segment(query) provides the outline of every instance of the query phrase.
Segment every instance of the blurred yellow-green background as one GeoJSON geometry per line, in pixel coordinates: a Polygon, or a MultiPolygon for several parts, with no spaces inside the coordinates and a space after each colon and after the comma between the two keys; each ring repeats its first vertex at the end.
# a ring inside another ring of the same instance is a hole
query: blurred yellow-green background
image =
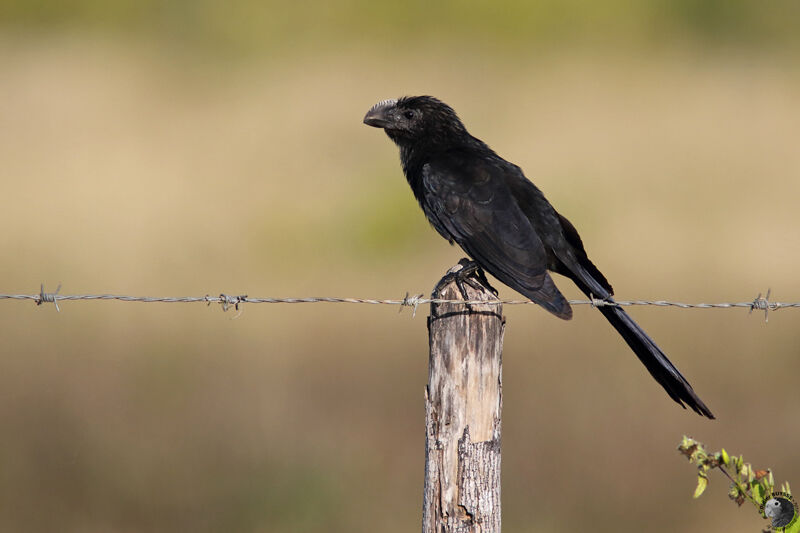
{"type": "MultiPolygon", "coordinates": [[[[434,94],[454,106],[472,132],[523,169],[579,229],[590,255],[614,285],[619,298],[746,302],[771,286],[774,300],[799,301],[800,155],[800,5],[793,1],[417,2],[95,1],[4,0],[0,2],[0,293],[30,293],[62,284],[66,294],[108,292],[141,295],[341,296],[391,298],[427,291],[463,255],[429,229],[401,174],[396,149],[382,133],[360,123],[366,110],[378,100],[408,94],[434,94]]],[[[0,532],[408,532],[420,528],[424,444],[423,389],[427,379],[426,309],[398,314],[394,307],[343,305],[246,305],[238,319],[213,305],[62,302],[60,308],[0,300],[0,532]]],[[[662,346],[719,418],[711,423],[674,405],[595,309],[577,307],[572,322],[561,322],[534,306],[508,307],[504,357],[503,516],[505,531],[755,531],[766,525],[751,508],[732,505],[724,478],[713,474],[707,495],[693,501],[694,469],[674,451],[683,433],[730,450],[800,487],[800,311],[782,310],[764,317],[741,310],[631,309],[633,315],[662,346]]],[[[581,297],[565,279],[556,280],[569,297],[581,297]]]]}

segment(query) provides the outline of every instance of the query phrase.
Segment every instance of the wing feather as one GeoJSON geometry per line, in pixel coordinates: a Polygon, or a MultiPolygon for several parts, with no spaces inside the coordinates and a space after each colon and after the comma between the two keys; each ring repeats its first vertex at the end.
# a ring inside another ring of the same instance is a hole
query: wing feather
{"type": "MultiPolygon", "coordinates": [[[[561,318],[568,319],[572,314],[569,304],[556,287],[547,271],[547,255],[543,244],[528,219],[521,210],[499,174],[502,169],[488,165],[471,165],[469,172],[442,171],[430,163],[423,167],[423,196],[424,208],[432,225],[446,238],[459,244],[481,267],[499,280],[561,318]]],[[[453,169],[452,165],[441,166],[453,169]]]]}

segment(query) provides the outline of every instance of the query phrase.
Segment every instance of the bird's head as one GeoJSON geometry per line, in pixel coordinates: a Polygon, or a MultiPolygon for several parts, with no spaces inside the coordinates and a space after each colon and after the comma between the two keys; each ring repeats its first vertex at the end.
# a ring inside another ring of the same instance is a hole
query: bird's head
{"type": "Polygon", "coordinates": [[[776,498],[772,498],[764,504],[764,511],[766,516],[772,518],[776,517],[780,514],[781,508],[781,504],[776,498]]]}
{"type": "Polygon", "coordinates": [[[408,146],[422,142],[429,144],[451,142],[456,139],[468,136],[466,130],[455,112],[450,106],[431,96],[416,96],[385,100],[374,105],[367,113],[363,121],[367,125],[383,129],[391,139],[401,146],[408,146]]]}

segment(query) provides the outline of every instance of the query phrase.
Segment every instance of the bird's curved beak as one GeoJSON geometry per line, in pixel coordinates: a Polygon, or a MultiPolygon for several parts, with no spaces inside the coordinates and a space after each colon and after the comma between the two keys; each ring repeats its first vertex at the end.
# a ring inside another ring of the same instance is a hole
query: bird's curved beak
{"type": "Polygon", "coordinates": [[[363,120],[364,123],[370,126],[380,128],[385,128],[391,124],[387,112],[395,106],[398,101],[395,99],[388,99],[377,103],[368,111],[363,120]]]}

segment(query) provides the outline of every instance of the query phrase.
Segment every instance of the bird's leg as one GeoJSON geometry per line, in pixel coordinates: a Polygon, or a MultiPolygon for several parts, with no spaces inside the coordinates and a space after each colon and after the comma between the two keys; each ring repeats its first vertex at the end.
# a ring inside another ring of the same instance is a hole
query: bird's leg
{"type": "MultiPolygon", "coordinates": [[[[435,294],[439,293],[442,288],[449,283],[454,282],[459,290],[463,300],[468,301],[470,299],[466,290],[466,284],[474,289],[480,291],[485,288],[489,289],[496,297],[498,294],[497,290],[493,288],[486,277],[484,272],[477,263],[466,258],[462,258],[457,265],[450,269],[446,275],[439,281],[434,290],[435,294]]],[[[467,310],[472,310],[471,304],[466,304],[467,310]]]]}
{"type": "Polygon", "coordinates": [[[498,292],[489,282],[482,268],[472,261],[469,262],[473,265],[474,271],[481,285],[486,288],[496,297],[498,296],[498,292]]]}

